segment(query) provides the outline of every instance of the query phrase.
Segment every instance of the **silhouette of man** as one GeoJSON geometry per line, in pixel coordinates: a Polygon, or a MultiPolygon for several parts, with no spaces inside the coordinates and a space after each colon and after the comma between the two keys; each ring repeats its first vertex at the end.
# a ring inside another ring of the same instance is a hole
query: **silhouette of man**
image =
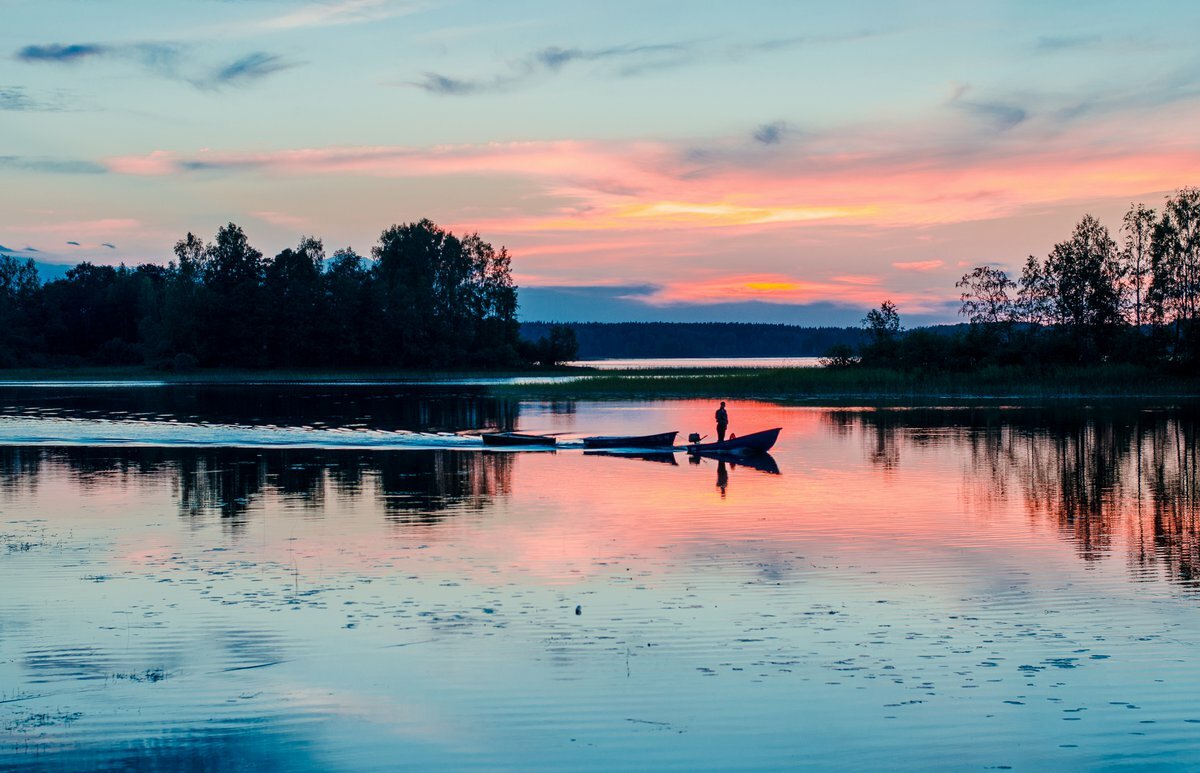
{"type": "Polygon", "coordinates": [[[726,430],[728,426],[728,415],[726,409],[726,404],[723,400],[715,413],[716,425],[716,429],[718,437],[718,442],[724,442],[726,430]]]}

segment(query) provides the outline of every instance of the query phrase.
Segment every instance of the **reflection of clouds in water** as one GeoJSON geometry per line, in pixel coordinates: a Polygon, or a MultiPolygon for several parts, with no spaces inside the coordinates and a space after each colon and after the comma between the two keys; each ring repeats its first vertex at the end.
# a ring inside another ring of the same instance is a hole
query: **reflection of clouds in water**
{"type": "MultiPolygon", "coordinates": [[[[79,768],[195,765],[318,769],[378,766],[633,767],[668,758],[686,766],[784,767],[802,756],[816,767],[932,765],[951,757],[991,765],[1019,763],[991,716],[1002,710],[1037,749],[1058,741],[1065,710],[1087,708],[1086,755],[1119,755],[1141,719],[1156,721],[1180,760],[1196,751],[1179,720],[1195,704],[1186,643],[1198,639],[1189,600],[1131,584],[1119,563],[1092,562],[1086,574],[1058,527],[1067,458],[1112,460],[1121,470],[1085,480],[1073,520],[1094,520],[1130,497],[1128,458],[1093,452],[1094,438],[1122,437],[1102,422],[1098,432],[980,412],[956,419],[912,413],[879,429],[820,410],[737,407],[748,425],[786,426],[778,451],[783,476],[726,464],[728,497],[716,492],[717,460],[671,463],[570,452],[540,455],[445,451],[366,452],[280,449],[0,449],[0,498],[15,521],[0,528],[31,549],[0,555],[0,581],[21,580],[24,597],[0,610],[0,682],[35,692],[25,677],[38,673],[80,685],[38,698],[23,710],[82,717],[51,731],[62,741],[43,758],[79,768]],[[878,431],[900,456],[886,477],[872,460],[878,431]],[[102,669],[165,678],[95,680],[102,669]],[[45,664],[25,674],[25,655],[38,652],[45,664]],[[992,500],[974,500],[976,487],[999,490],[992,500]],[[1030,490],[1052,509],[1029,511],[1030,490]],[[40,621],[20,628],[13,615],[40,621]]],[[[1178,411],[1152,423],[1163,443],[1142,432],[1144,467],[1163,467],[1160,500],[1187,483],[1169,428],[1195,426],[1178,411]]],[[[707,405],[655,405],[654,416],[685,428],[689,410],[707,418],[707,405]]],[[[581,402],[581,424],[599,419],[581,402]]]]}

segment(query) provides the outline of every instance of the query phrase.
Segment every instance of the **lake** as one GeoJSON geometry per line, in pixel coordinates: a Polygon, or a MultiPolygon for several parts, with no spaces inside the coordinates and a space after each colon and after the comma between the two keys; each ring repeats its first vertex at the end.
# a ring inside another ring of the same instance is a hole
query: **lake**
{"type": "Polygon", "coordinates": [[[822,357],[756,357],[718,358],[619,358],[572,361],[566,365],[595,368],[601,370],[675,369],[732,368],[766,369],[775,368],[820,367],[822,357]]]}
{"type": "Polygon", "coordinates": [[[0,388],[0,768],[327,770],[430,768],[539,769],[1181,767],[1200,759],[1200,459],[1195,405],[998,405],[920,408],[826,407],[731,400],[731,430],[784,429],[770,457],[739,465],[678,453],[587,455],[573,441],[582,434],[711,431],[712,401],[535,401],[496,396],[477,384],[434,386],[29,386],[0,388]],[[563,447],[553,452],[489,452],[469,432],[483,427],[562,433],[563,447]]]}

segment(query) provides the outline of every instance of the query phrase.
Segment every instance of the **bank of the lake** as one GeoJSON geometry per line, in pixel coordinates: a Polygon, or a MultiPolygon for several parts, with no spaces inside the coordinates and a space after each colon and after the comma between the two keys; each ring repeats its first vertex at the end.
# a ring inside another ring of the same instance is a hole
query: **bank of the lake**
{"type": "Polygon", "coordinates": [[[124,383],[207,384],[472,384],[494,388],[514,397],[577,398],[653,398],[674,397],[792,399],[816,398],[886,400],[945,398],[989,398],[1200,397],[1200,376],[1164,372],[1134,365],[1119,364],[1087,367],[991,367],[969,372],[867,368],[778,367],[752,368],[733,366],[690,368],[664,367],[614,371],[571,366],[497,370],[417,370],[413,369],[303,370],[198,369],[184,373],[138,367],[0,370],[0,384],[103,383],[119,386],[124,383]]]}
{"type": "Polygon", "coordinates": [[[622,398],[629,397],[724,397],[793,399],[814,397],[865,399],[912,399],[958,397],[987,398],[1200,397],[1200,377],[1161,372],[1133,365],[1110,365],[1093,367],[1003,368],[993,367],[971,372],[858,368],[776,368],[757,370],[710,369],[607,372],[562,382],[500,387],[515,393],[550,397],[622,398]]]}

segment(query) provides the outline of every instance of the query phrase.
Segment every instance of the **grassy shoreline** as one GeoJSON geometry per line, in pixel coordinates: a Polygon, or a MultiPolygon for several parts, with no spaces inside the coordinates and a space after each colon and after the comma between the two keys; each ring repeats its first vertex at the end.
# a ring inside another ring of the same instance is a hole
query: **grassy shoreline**
{"type": "Polygon", "coordinates": [[[1102,398],[1200,398],[1200,378],[1169,375],[1134,366],[1116,365],[1095,367],[1031,369],[1019,368],[989,368],[971,373],[854,368],[848,369],[801,368],[734,371],[699,371],[668,375],[662,371],[626,372],[619,376],[606,371],[574,382],[497,387],[500,391],[548,397],[627,398],[651,397],[760,398],[796,400],[815,398],[891,400],[973,398],[997,399],[1014,398],[1079,399],[1102,398]]]}
{"type": "Polygon", "coordinates": [[[257,370],[223,369],[173,373],[138,367],[0,370],[0,385],[6,382],[154,381],[175,384],[219,384],[413,383],[486,379],[574,377],[550,383],[501,384],[489,387],[497,393],[517,397],[558,399],[673,398],[684,397],[717,398],[914,400],[977,399],[1200,398],[1200,378],[1171,375],[1127,364],[1086,367],[1020,368],[986,368],[972,373],[873,369],[778,368],[772,369],[713,368],[606,371],[577,367],[494,370],[412,370],[390,369],[339,370],[257,370]]]}

